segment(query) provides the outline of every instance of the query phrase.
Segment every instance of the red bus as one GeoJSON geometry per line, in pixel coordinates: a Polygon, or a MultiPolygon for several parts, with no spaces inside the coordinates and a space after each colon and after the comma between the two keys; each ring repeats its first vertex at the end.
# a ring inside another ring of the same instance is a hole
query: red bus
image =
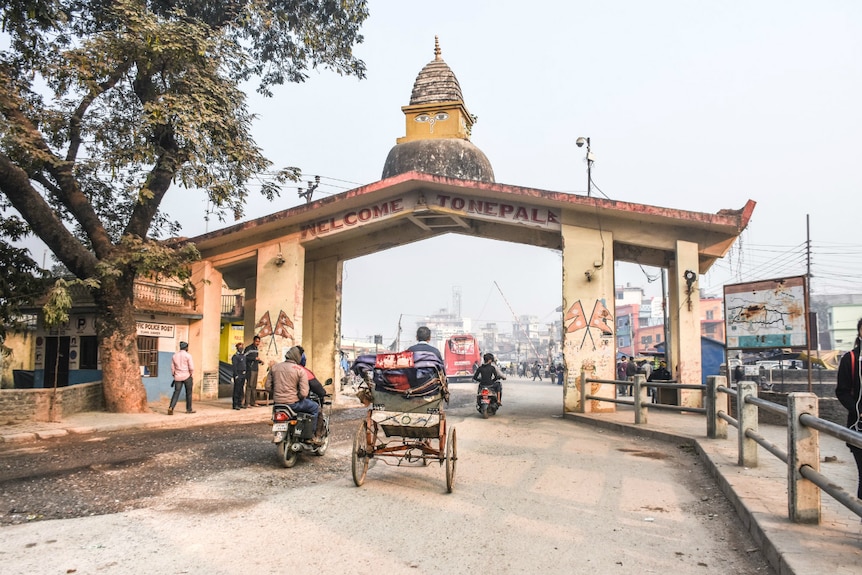
{"type": "Polygon", "coordinates": [[[468,334],[452,335],[447,339],[444,354],[447,379],[454,381],[462,380],[471,381],[476,366],[481,365],[481,356],[478,343],[473,335],[468,334]]]}

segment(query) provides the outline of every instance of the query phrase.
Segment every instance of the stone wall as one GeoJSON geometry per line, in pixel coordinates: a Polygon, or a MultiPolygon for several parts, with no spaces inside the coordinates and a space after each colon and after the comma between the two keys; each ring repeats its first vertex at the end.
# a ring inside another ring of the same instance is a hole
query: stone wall
{"type": "Polygon", "coordinates": [[[60,421],[63,417],[76,413],[88,411],[103,411],[105,407],[101,381],[52,389],[0,389],[0,425],[6,425],[31,421],[60,421]],[[51,411],[53,398],[53,418],[51,411]]]}

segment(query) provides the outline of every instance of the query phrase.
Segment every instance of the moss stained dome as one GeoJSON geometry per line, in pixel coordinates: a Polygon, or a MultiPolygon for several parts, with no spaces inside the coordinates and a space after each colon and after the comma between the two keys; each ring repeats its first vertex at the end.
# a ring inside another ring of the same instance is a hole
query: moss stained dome
{"type": "Polygon", "coordinates": [[[397,144],[391,149],[384,165],[383,178],[414,171],[455,178],[490,182],[494,181],[493,169],[484,153],[468,140],[474,119],[466,109],[460,85],[454,73],[442,59],[438,40],[435,36],[435,58],[420,71],[414,83],[409,106],[402,107],[406,121],[406,136],[397,140],[397,144]]]}

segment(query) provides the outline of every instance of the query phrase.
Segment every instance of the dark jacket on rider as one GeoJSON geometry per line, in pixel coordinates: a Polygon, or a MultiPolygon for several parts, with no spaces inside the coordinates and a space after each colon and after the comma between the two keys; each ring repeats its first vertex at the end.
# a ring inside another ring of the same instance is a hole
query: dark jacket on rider
{"type": "Polygon", "coordinates": [[[490,385],[500,380],[505,378],[495,364],[491,363],[485,363],[477,368],[473,376],[473,380],[481,383],[490,385]]]}

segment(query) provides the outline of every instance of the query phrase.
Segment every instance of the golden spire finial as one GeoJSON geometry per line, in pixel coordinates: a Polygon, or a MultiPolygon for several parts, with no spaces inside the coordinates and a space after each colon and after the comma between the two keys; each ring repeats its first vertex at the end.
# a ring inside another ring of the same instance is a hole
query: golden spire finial
{"type": "Polygon", "coordinates": [[[434,50],[435,56],[435,60],[442,60],[441,55],[441,50],[439,44],[439,37],[435,35],[435,46],[434,50]]]}

